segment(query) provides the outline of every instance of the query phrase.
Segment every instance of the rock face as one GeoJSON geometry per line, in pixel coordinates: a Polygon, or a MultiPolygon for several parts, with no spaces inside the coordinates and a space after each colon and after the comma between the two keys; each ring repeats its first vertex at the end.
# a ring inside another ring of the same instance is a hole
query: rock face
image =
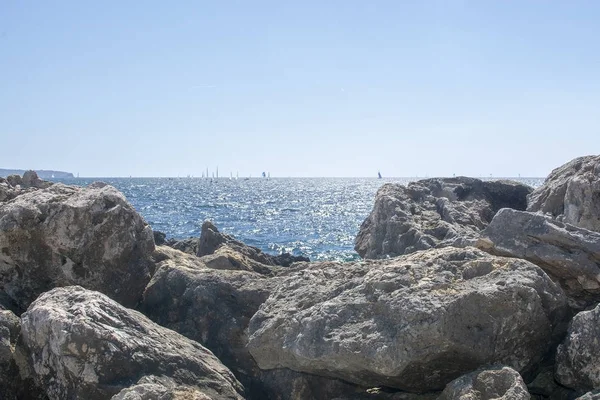
{"type": "Polygon", "coordinates": [[[496,368],[486,369],[473,372],[459,378],[448,384],[438,400],[488,400],[492,399],[505,400],[530,400],[530,395],[521,376],[514,369],[507,367],[498,367],[496,368]]]}
{"type": "Polygon", "coordinates": [[[490,224],[482,233],[476,246],[493,254],[526,259],[538,265],[559,282],[567,294],[577,302],[585,304],[600,301],[600,233],[594,232],[559,222],[547,216],[539,214],[508,209],[502,209],[496,215],[490,224]]]}
{"type": "Polygon", "coordinates": [[[169,378],[150,376],[145,376],[135,385],[123,390],[111,398],[111,400],[213,400],[197,389],[189,386],[179,385],[169,378]]]}
{"type": "Polygon", "coordinates": [[[42,390],[33,383],[30,371],[27,364],[27,356],[23,349],[19,340],[20,337],[21,325],[20,319],[13,313],[7,310],[0,310],[0,398],[4,400],[31,399],[38,399],[42,400],[46,398],[42,390]]]}
{"type": "Polygon", "coordinates": [[[199,258],[159,245],[155,254],[158,263],[158,269],[146,289],[141,307],[143,312],[160,325],[170,328],[200,343],[213,351],[218,358],[235,373],[246,389],[247,399],[295,400],[300,399],[329,400],[335,397],[361,392],[361,388],[335,379],[304,374],[285,369],[262,371],[247,350],[247,329],[250,319],[273,290],[281,276],[294,272],[290,269],[280,268],[277,277],[267,278],[262,274],[247,271],[210,269],[203,261],[209,256],[199,258]]]}
{"type": "Polygon", "coordinates": [[[417,392],[440,390],[453,379],[489,363],[501,363],[527,375],[550,350],[554,339],[552,331],[565,316],[566,301],[562,290],[538,267],[527,261],[493,256],[473,248],[445,248],[425,251],[385,261],[349,263],[315,263],[302,270],[292,271],[282,279],[275,290],[250,321],[248,349],[260,367],[264,369],[284,367],[313,374],[335,377],[366,386],[384,386],[417,392]]]}
{"type": "Polygon", "coordinates": [[[225,245],[234,251],[240,253],[246,257],[259,263],[269,266],[281,266],[288,267],[294,262],[305,262],[310,261],[308,258],[300,256],[293,256],[287,252],[278,256],[274,256],[264,253],[259,249],[255,247],[249,246],[239,241],[228,235],[219,232],[217,228],[209,221],[205,221],[202,226],[201,235],[199,241],[196,255],[200,257],[215,253],[220,247],[225,245]]]}
{"type": "Polygon", "coordinates": [[[527,207],[526,198],[532,189],[525,185],[509,181],[483,181],[472,178],[461,177],[428,179],[409,183],[407,187],[396,184],[387,184],[381,187],[376,195],[374,209],[361,226],[355,242],[355,249],[361,257],[371,259],[397,256],[431,248],[449,245],[462,246],[472,244],[480,231],[485,228],[499,209],[505,207],[523,210],[527,207]]]}
{"type": "Polygon", "coordinates": [[[552,171],[543,185],[530,194],[528,200],[528,211],[547,213],[564,222],[588,229],[600,232],[600,156],[586,156],[577,158],[552,171]]]}
{"type": "Polygon", "coordinates": [[[18,312],[22,311],[40,294],[54,287],[78,284],[87,288],[100,291],[127,306],[133,306],[138,302],[154,268],[151,258],[154,247],[152,230],[126,200],[123,195],[111,186],[98,184],[83,188],[55,184],[48,188],[20,195],[12,201],[0,205],[0,288],[15,302],[18,312]]]}
{"type": "Polygon", "coordinates": [[[197,343],[163,327],[158,326],[136,311],[127,309],[100,293],[86,290],[76,286],[55,289],[40,296],[22,316],[22,331],[24,342],[31,351],[33,365],[38,382],[45,388],[50,399],[84,398],[89,399],[107,399],[139,381],[143,376],[160,376],[169,378],[178,385],[193,387],[211,399],[241,399],[242,387],[227,368],[208,350],[197,343]]]}
{"type": "Polygon", "coordinates": [[[250,319],[269,295],[273,282],[258,274],[246,271],[215,270],[207,267],[199,258],[182,254],[172,249],[168,258],[160,263],[156,272],[145,290],[141,307],[142,311],[156,322],[195,340],[212,350],[218,358],[232,369],[253,375],[257,367],[245,347],[247,339],[245,330],[250,319]]]}
{"type": "Polygon", "coordinates": [[[563,343],[558,348],[556,358],[556,367],[555,376],[558,382],[565,386],[582,391],[600,389],[600,344],[598,340],[600,336],[600,305],[592,310],[581,312],[576,315],[571,322],[567,336],[563,343]]]}

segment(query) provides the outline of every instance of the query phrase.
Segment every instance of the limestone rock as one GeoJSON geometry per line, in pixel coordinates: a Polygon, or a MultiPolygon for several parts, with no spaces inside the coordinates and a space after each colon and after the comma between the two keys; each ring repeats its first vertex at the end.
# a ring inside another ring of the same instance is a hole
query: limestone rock
{"type": "Polygon", "coordinates": [[[17,305],[22,312],[38,295],[54,287],[78,284],[87,288],[100,291],[125,305],[132,306],[138,302],[154,268],[151,257],[154,246],[152,230],[119,191],[108,185],[92,185],[86,188],[54,184],[48,188],[23,194],[11,201],[0,205],[0,287],[17,305]]]}
{"type": "Polygon", "coordinates": [[[41,189],[47,188],[53,184],[50,182],[44,181],[39,178],[36,172],[32,170],[27,170],[23,175],[21,184],[27,188],[31,187],[41,189]]]}
{"type": "Polygon", "coordinates": [[[483,181],[473,178],[459,177],[429,179],[409,183],[407,187],[396,184],[386,184],[377,191],[373,210],[361,226],[355,242],[355,249],[361,257],[370,259],[392,257],[430,248],[451,245],[464,247],[472,244],[480,231],[487,226],[498,209],[506,207],[524,210],[526,206],[526,196],[532,189],[525,185],[509,181],[483,181]]]}
{"type": "Polygon", "coordinates": [[[189,237],[191,238],[178,240],[174,239],[169,239],[165,241],[165,245],[166,245],[175,249],[189,254],[196,255],[198,250],[199,238],[197,237],[189,237]]]}
{"type": "Polygon", "coordinates": [[[565,386],[582,391],[600,389],[600,343],[598,339],[600,336],[600,306],[596,306],[594,309],[578,313],[572,320],[566,337],[563,343],[557,348],[555,376],[558,382],[565,386]]]}
{"type": "Polygon", "coordinates": [[[246,386],[250,378],[244,380],[244,376],[254,376],[258,369],[245,347],[247,339],[245,330],[252,316],[269,295],[272,282],[253,272],[209,269],[198,257],[177,254],[175,250],[171,250],[170,258],[166,259],[159,264],[156,272],[146,289],[141,307],[142,311],[156,322],[195,340],[212,350],[220,360],[235,371],[246,386]]]}
{"type": "Polygon", "coordinates": [[[111,398],[111,400],[212,400],[210,397],[196,388],[176,384],[172,379],[163,377],[145,376],[133,386],[123,390],[111,398]]]}
{"type": "Polygon", "coordinates": [[[26,171],[22,179],[19,175],[12,175],[5,179],[0,176],[0,203],[11,200],[24,193],[30,192],[42,188],[46,188],[52,185],[52,183],[39,179],[34,171],[26,171]]]}
{"type": "Polygon", "coordinates": [[[600,156],[595,156],[586,156],[577,158],[552,171],[542,186],[538,187],[528,198],[528,206],[527,211],[546,213],[564,222],[595,231],[600,231],[600,156]]]}
{"type": "Polygon", "coordinates": [[[200,257],[207,267],[214,269],[231,270],[243,270],[256,272],[264,275],[273,276],[279,267],[271,266],[263,264],[252,259],[224,244],[217,249],[214,253],[200,257]]]}
{"type": "Polygon", "coordinates": [[[305,374],[286,369],[260,370],[246,348],[247,340],[247,328],[250,320],[278,283],[280,277],[293,273],[294,269],[280,268],[276,277],[268,278],[264,275],[248,271],[208,268],[203,261],[207,256],[198,258],[164,246],[158,246],[154,258],[159,262],[157,271],[146,289],[141,307],[142,311],[156,322],[199,342],[214,352],[221,361],[234,372],[246,389],[246,398],[256,400],[270,399],[275,400],[329,400],[337,396],[360,393],[366,389],[335,379],[305,374]]]}
{"type": "Polygon", "coordinates": [[[229,370],[207,349],[173,331],[157,325],[138,312],[125,308],[101,293],[87,290],[77,286],[52,289],[41,295],[22,316],[22,331],[24,342],[30,350],[37,381],[44,386],[50,399],[84,398],[89,400],[106,399],[133,385],[143,376],[163,376],[172,379],[176,384],[194,387],[212,399],[241,399],[242,387],[229,370]]]}
{"type": "Polygon", "coordinates": [[[600,233],[595,232],[559,222],[547,216],[539,214],[508,209],[502,209],[496,215],[490,224],[482,233],[476,246],[493,254],[526,259],[538,265],[557,281],[571,298],[583,305],[600,301],[600,233]]]}
{"type": "Polygon", "coordinates": [[[554,328],[559,326],[566,312],[566,301],[562,290],[538,267],[527,261],[493,256],[473,248],[448,248],[420,252],[388,260],[348,263],[313,263],[300,271],[292,271],[279,282],[276,289],[250,320],[248,349],[261,369],[287,368],[312,374],[335,377],[367,387],[376,386],[392,387],[407,391],[424,392],[443,389],[446,384],[459,376],[491,363],[507,365],[524,374],[531,372],[552,347],[558,332],[553,333],[554,328]]]}
{"type": "Polygon", "coordinates": [[[13,312],[6,310],[0,310],[0,399],[7,400],[28,399],[32,400],[37,399],[43,400],[48,398],[44,395],[44,391],[33,383],[32,374],[27,362],[28,356],[22,346],[20,339],[21,323],[19,318],[13,312]]]}
{"type": "Polygon", "coordinates": [[[514,369],[507,367],[498,367],[492,368],[484,369],[467,374],[449,383],[444,390],[438,400],[490,400],[494,399],[503,400],[530,400],[530,395],[522,378],[514,369]]]}
{"type": "Polygon", "coordinates": [[[202,226],[201,234],[196,255],[200,257],[215,253],[221,246],[226,245],[232,250],[240,253],[246,257],[259,263],[269,266],[281,266],[288,267],[294,262],[306,262],[310,259],[300,256],[293,256],[287,253],[279,256],[273,256],[265,253],[255,247],[247,245],[235,239],[231,236],[219,232],[215,225],[209,221],[205,221],[202,226]]]}

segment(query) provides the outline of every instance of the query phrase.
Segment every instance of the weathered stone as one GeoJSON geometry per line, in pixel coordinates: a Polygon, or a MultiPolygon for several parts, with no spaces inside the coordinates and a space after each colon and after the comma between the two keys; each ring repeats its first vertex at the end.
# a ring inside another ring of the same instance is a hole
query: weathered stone
{"type": "Polygon", "coordinates": [[[153,234],[155,245],[161,245],[165,244],[166,240],[166,234],[162,232],[154,230],[153,233],[153,234]]]}
{"type": "Polygon", "coordinates": [[[154,257],[159,262],[157,271],[146,289],[141,307],[143,312],[158,323],[201,343],[213,351],[222,362],[232,370],[245,387],[248,399],[294,400],[299,399],[329,400],[336,396],[358,393],[365,390],[340,380],[304,374],[286,369],[260,370],[246,348],[247,340],[247,329],[249,321],[277,284],[279,277],[294,271],[290,269],[280,268],[278,277],[267,279],[264,275],[246,271],[209,269],[202,261],[207,258],[192,256],[164,246],[158,246],[154,257]]]}
{"type": "Polygon", "coordinates": [[[14,187],[18,185],[22,185],[22,179],[20,175],[15,174],[13,175],[9,175],[6,179],[9,184],[14,187]]]}
{"type": "Polygon", "coordinates": [[[19,175],[12,175],[5,179],[0,177],[0,202],[6,202],[13,199],[19,195],[33,191],[39,188],[46,188],[52,185],[52,183],[39,179],[34,171],[27,171],[22,179],[19,175]]]}
{"type": "Polygon", "coordinates": [[[251,379],[244,376],[252,377],[258,373],[258,368],[245,347],[247,338],[245,330],[251,317],[268,296],[273,283],[259,274],[246,271],[214,270],[207,267],[198,257],[186,255],[175,250],[170,250],[169,257],[158,264],[158,269],[144,292],[144,299],[141,306],[143,312],[158,323],[197,341],[212,350],[221,361],[232,369],[247,387],[251,379]]]}
{"type": "Polygon", "coordinates": [[[563,343],[557,348],[555,376],[558,382],[565,386],[582,391],[600,389],[600,343],[598,339],[600,336],[600,306],[596,306],[594,309],[578,313],[572,320],[566,337],[563,343]]]}
{"type": "Polygon", "coordinates": [[[175,249],[189,254],[196,255],[198,251],[199,239],[198,237],[194,238],[195,237],[189,237],[191,238],[181,240],[171,239],[166,240],[164,244],[175,249]]]}
{"type": "Polygon", "coordinates": [[[145,376],[134,385],[123,390],[111,398],[111,400],[212,400],[210,397],[196,388],[177,384],[170,378],[150,376],[145,376]]]}
{"type": "Polygon", "coordinates": [[[472,178],[460,177],[458,178],[440,178],[423,180],[409,183],[407,187],[396,184],[386,184],[377,191],[373,210],[361,226],[355,242],[355,249],[361,257],[369,259],[391,257],[410,253],[415,251],[450,245],[462,247],[473,244],[478,234],[491,220],[496,211],[503,207],[507,207],[524,210],[526,206],[526,196],[532,189],[525,185],[509,181],[483,181],[472,178]]]}
{"type": "Polygon", "coordinates": [[[493,254],[526,259],[536,264],[546,271],[551,277],[558,281],[569,297],[574,300],[573,305],[577,307],[594,302],[600,301],[600,233],[594,232],[559,222],[547,216],[539,214],[508,209],[502,209],[496,215],[490,224],[482,233],[476,246],[493,254]]]}
{"type": "Polygon", "coordinates": [[[50,182],[44,181],[39,178],[36,172],[32,170],[27,170],[23,175],[22,181],[22,185],[27,188],[31,187],[40,189],[47,188],[53,184],[50,182]]]}
{"type": "Polygon", "coordinates": [[[442,393],[438,400],[490,400],[494,399],[503,400],[530,400],[530,395],[522,378],[514,369],[507,367],[498,367],[479,370],[468,374],[456,379],[448,384],[442,393]]]}
{"type": "Polygon", "coordinates": [[[600,390],[597,391],[589,392],[577,398],[576,400],[600,400],[600,390]]]}
{"type": "Polygon", "coordinates": [[[139,381],[141,377],[153,375],[171,378],[176,384],[193,387],[213,399],[241,399],[242,387],[232,374],[209,350],[177,333],[157,325],[138,312],[125,308],[101,293],[87,290],[77,286],[52,289],[41,295],[22,316],[22,331],[24,342],[30,350],[37,381],[44,386],[50,399],[84,398],[89,400],[107,399],[139,381]]]}
{"type": "Polygon", "coordinates": [[[125,305],[132,306],[138,302],[154,268],[151,257],[154,246],[152,230],[127,201],[123,195],[111,186],[96,185],[84,188],[55,184],[48,188],[24,194],[7,203],[0,204],[0,286],[22,311],[40,294],[54,287],[78,284],[87,288],[100,291],[125,305]]]}
{"type": "Polygon", "coordinates": [[[576,397],[574,391],[558,384],[554,378],[554,364],[542,367],[533,381],[527,384],[527,389],[534,399],[561,400],[571,400],[576,397]]]}
{"type": "Polygon", "coordinates": [[[212,254],[200,257],[207,267],[214,269],[231,270],[242,270],[256,272],[264,275],[273,276],[277,271],[279,267],[265,265],[250,258],[239,252],[234,250],[225,244],[221,246],[212,254]]]}
{"type": "Polygon", "coordinates": [[[0,399],[5,400],[32,399],[46,399],[44,391],[33,383],[31,371],[27,362],[27,355],[22,346],[20,340],[21,323],[19,318],[13,313],[7,310],[0,310],[0,399]]]}
{"type": "Polygon", "coordinates": [[[566,313],[566,301],[562,290],[538,267],[527,261],[493,256],[473,248],[445,248],[420,252],[391,260],[350,263],[315,263],[302,270],[292,271],[279,282],[277,288],[250,320],[248,349],[261,368],[287,368],[308,373],[339,378],[365,386],[386,386],[408,391],[423,392],[442,389],[452,379],[489,363],[500,363],[511,367],[524,374],[531,372],[553,346],[553,329],[559,325],[566,313]]]}
{"type": "Polygon", "coordinates": [[[234,251],[240,253],[247,258],[268,266],[281,266],[288,267],[295,262],[306,262],[310,261],[308,258],[300,256],[294,256],[288,253],[277,256],[270,255],[263,252],[259,249],[255,247],[247,245],[235,239],[231,236],[219,232],[215,225],[209,221],[205,221],[202,226],[201,235],[199,239],[197,253],[199,257],[215,253],[219,248],[225,245],[234,251]]]}
{"type": "Polygon", "coordinates": [[[547,213],[564,222],[595,231],[600,231],[600,156],[583,156],[575,159],[552,171],[542,186],[538,187],[528,198],[528,211],[547,213]]]}

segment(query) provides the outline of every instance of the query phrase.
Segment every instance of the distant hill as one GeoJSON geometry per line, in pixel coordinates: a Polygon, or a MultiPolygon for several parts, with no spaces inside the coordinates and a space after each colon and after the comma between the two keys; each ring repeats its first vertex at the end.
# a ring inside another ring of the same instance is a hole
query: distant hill
{"type": "MultiPolygon", "coordinates": [[[[44,179],[58,178],[62,179],[67,178],[72,178],[75,176],[70,172],[47,170],[35,170],[39,177],[39,178],[44,179]]],[[[19,175],[23,175],[26,170],[6,169],[0,169],[0,177],[6,177],[10,175],[18,174],[19,175]]]]}

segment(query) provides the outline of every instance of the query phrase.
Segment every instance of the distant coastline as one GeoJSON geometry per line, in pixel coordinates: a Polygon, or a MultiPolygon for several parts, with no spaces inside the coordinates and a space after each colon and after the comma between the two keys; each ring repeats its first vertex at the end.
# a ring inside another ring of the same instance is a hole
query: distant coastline
{"type": "MultiPolygon", "coordinates": [[[[58,178],[62,179],[69,178],[74,178],[73,174],[69,172],[49,170],[35,170],[35,171],[41,179],[47,179],[58,178]]],[[[23,175],[26,170],[14,169],[0,169],[0,177],[6,177],[10,175],[23,175]]]]}

